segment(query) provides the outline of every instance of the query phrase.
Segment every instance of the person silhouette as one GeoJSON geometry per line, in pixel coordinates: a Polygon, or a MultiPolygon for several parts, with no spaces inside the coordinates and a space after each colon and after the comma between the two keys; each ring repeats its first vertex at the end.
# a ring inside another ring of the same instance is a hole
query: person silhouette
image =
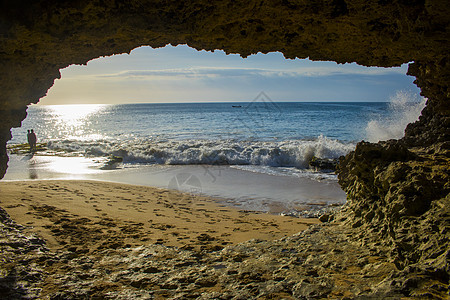
{"type": "Polygon", "coordinates": [[[32,150],[32,141],[31,134],[30,130],[27,130],[27,140],[29,145],[30,153],[32,150]]]}
{"type": "Polygon", "coordinates": [[[36,134],[35,134],[33,129],[32,128],[28,136],[28,139],[30,147],[30,151],[35,152],[36,150],[36,146],[37,138],[36,134]]]}

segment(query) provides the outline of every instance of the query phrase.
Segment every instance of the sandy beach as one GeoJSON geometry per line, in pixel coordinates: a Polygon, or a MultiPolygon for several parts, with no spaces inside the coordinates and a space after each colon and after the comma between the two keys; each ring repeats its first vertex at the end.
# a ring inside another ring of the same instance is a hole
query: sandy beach
{"type": "Polygon", "coordinates": [[[0,182],[0,191],[2,196],[0,205],[7,211],[16,222],[25,226],[27,231],[46,239],[48,247],[55,250],[70,247],[86,252],[119,247],[133,247],[149,244],[159,244],[197,250],[219,250],[226,246],[253,239],[272,240],[291,235],[306,229],[308,225],[320,222],[316,219],[302,219],[254,212],[242,211],[220,205],[206,197],[162,189],[141,186],[94,181],[57,180],[0,182]]]}
{"type": "Polygon", "coordinates": [[[176,190],[183,192],[191,192],[193,188],[200,194],[214,199],[221,204],[242,210],[294,215],[300,217],[318,217],[327,211],[345,203],[346,196],[335,179],[329,179],[334,175],[316,172],[304,172],[305,177],[276,175],[251,171],[251,166],[180,165],[135,165],[125,164],[110,170],[101,170],[102,164],[97,159],[75,156],[69,157],[50,155],[28,155],[11,155],[9,168],[4,180],[9,181],[34,180],[89,180],[111,182],[176,190]],[[177,180],[182,180],[186,176],[193,179],[192,183],[176,184],[177,180]]]}

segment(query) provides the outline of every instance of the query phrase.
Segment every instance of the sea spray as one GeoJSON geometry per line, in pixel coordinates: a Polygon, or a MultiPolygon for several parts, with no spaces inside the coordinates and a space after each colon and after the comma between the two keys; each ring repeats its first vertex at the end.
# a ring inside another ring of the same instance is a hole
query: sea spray
{"type": "Polygon", "coordinates": [[[390,101],[387,115],[379,116],[375,119],[368,121],[366,128],[366,133],[367,139],[371,142],[375,142],[392,139],[398,139],[404,136],[404,131],[407,125],[417,120],[426,104],[426,99],[404,91],[398,91],[394,96],[390,98],[390,101]]]}

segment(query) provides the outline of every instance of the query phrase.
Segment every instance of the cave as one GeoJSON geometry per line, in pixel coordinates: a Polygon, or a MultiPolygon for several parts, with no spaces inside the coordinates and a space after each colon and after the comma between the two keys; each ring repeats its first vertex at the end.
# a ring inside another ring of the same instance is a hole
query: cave
{"type": "Polygon", "coordinates": [[[195,49],[212,51],[218,49],[246,57],[254,53],[282,52],[286,58],[304,58],[341,63],[355,62],[364,66],[393,67],[409,62],[408,75],[415,76],[415,83],[428,100],[419,121],[407,126],[404,138],[374,144],[363,142],[358,144],[355,151],[340,159],[339,183],[347,194],[348,204],[346,209],[334,217],[335,221],[343,223],[359,232],[354,238],[368,245],[380,243],[391,250],[391,258],[400,271],[391,278],[390,286],[405,290],[404,294],[428,297],[448,294],[450,219],[449,177],[450,71],[449,51],[450,47],[450,7],[447,1],[439,0],[390,1],[332,0],[297,1],[293,0],[247,1],[157,1],[135,0],[57,1],[19,1],[1,3],[0,17],[1,39],[0,161],[0,178],[7,172],[8,158],[6,144],[11,138],[10,128],[20,127],[27,114],[27,106],[40,100],[60,76],[59,70],[73,64],[84,64],[97,57],[126,53],[140,46],[162,47],[168,44],[174,45],[185,44],[195,49]]]}

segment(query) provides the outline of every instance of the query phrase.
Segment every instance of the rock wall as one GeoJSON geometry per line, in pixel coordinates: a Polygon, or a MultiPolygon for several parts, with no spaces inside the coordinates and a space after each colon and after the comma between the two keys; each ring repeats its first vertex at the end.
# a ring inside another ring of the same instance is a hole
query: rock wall
{"type": "Polygon", "coordinates": [[[426,297],[437,297],[433,290],[433,284],[439,283],[448,284],[450,271],[449,261],[450,255],[450,178],[449,98],[448,81],[450,83],[448,59],[443,58],[435,62],[424,63],[418,62],[410,65],[408,73],[417,76],[416,84],[421,88],[423,96],[428,97],[428,102],[419,120],[407,127],[404,138],[400,140],[392,140],[375,144],[363,142],[358,144],[355,151],[340,159],[339,183],[347,194],[347,209],[338,216],[339,220],[354,228],[360,228],[360,234],[354,238],[362,240],[366,238],[366,245],[383,245],[389,247],[391,259],[400,271],[389,284],[407,286],[409,290],[421,290],[426,297]]]}
{"type": "Polygon", "coordinates": [[[18,0],[0,4],[0,62],[2,71],[0,77],[0,178],[4,176],[7,166],[6,142],[10,139],[10,128],[17,127],[26,116],[26,105],[38,102],[60,75],[59,70],[72,64],[83,64],[96,57],[128,52],[138,46],[147,45],[154,47],[184,43],[197,49],[222,49],[229,53],[240,53],[243,57],[259,52],[281,51],[288,58],[309,58],[315,60],[331,60],[339,63],[356,62],[362,65],[390,67],[411,61],[408,73],[416,77],[416,83],[429,100],[419,121],[408,126],[404,139],[375,144],[360,142],[354,152],[341,159],[339,181],[348,196],[348,209],[337,217],[363,232],[371,233],[392,248],[392,256],[398,268],[409,272],[411,266],[416,266],[417,276],[429,276],[433,280],[448,281],[449,233],[449,127],[449,92],[450,7],[447,0],[399,0],[395,1],[335,0],[297,0],[203,1],[147,0],[43,1],[18,0]]]}

